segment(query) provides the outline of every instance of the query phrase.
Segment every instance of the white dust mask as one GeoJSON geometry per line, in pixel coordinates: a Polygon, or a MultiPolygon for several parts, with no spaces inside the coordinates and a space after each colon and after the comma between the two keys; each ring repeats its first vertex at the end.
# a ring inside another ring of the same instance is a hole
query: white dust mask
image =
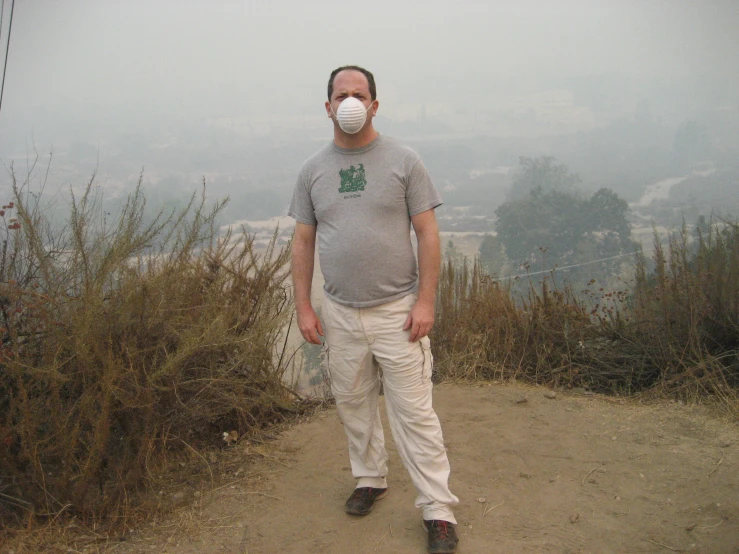
{"type": "Polygon", "coordinates": [[[361,101],[354,97],[348,97],[340,103],[338,110],[334,113],[341,129],[348,134],[357,134],[363,127],[367,118],[367,113],[371,106],[366,108],[361,101]]]}

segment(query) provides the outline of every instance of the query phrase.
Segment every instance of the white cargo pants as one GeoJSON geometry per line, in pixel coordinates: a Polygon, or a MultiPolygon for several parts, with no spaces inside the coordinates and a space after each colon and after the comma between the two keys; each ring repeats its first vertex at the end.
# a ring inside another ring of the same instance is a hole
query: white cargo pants
{"type": "Polygon", "coordinates": [[[332,393],[349,442],[349,453],[353,476],[358,480],[357,487],[385,488],[388,460],[378,405],[381,369],[387,413],[396,447],[417,491],[415,506],[422,509],[423,518],[427,520],[437,519],[456,523],[451,507],[459,503],[447,485],[450,469],[439,420],[432,407],[432,358],[429,339],[425,337],[417,342],[409,342],[409,331],[401,330],[417,297],[412,294],[385,304],[367,308],[351,308],[334,302],[324,295],[323,314],[327,357],[332,393]]]}

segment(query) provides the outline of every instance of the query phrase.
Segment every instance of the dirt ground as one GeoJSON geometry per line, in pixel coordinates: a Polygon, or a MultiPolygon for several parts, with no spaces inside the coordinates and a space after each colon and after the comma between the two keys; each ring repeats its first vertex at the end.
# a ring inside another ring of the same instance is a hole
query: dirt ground
{"type": "MultiPolygon", "coordinates": [[[[739,426],[708,414],[705,409],[668,402],[646,405],[580,393],[557,393],[553,400],[545,396],[546,389],[513,384],[488,383],[472,385],[441,384],[435,388],[435,406],[441,419],[452,468],[451,489],[461,499],[457,510],[460,554],[549,552],[566,553],[617,553],[674,552],[739,553],[739,426]]],[[[418,511],[413,506],[415,493],[386,429],[390,457],[389,494],[363,519],[345,515],[342,505],[354,486],[349,466],[343,429],[333,408],[290,428],[268,445],[239,444],[210,462],[210,468],[224,479],[217,491],[202,493],[189,489],[165,493],[185,497],[185,506],[166,519],[128,534],[125,541],[97,545],[92,552],[209,554],[220,553],[425,553],[425,536],[418,511]]]]}
{"type": "MultiPolygon", "coordinates": [[[[460,554],[545,552],[576,553],[678,552],[739,553],[739,425],[712,417],[703,409],[670,402],[644,405],[584,394],[558,392],[555,399],[545,397],[546,389],[512,384],[487,383],[475,385],[440,385],[435,388],[435,406],[441,419],[452,468],[451,488],[460,499],[457,514],[460,554]]],[[[343,503],[355,484],[350,473],[343,429],[333,408],[291,428],[271,444],[259,446],[260,462],[234,471],[219,490],[199,496],[187,490],[193,504],[149,528],[136,530],[124,541],[105,549],[112,552],[210,553],[425,553],[425,535],[414,503],[414,490],[390,440],[390,493],[365,518],[353,518],[343,513],[343,503]]],[[[230,466],[258,447],[238,444],[230,454],[230,466]]]]}

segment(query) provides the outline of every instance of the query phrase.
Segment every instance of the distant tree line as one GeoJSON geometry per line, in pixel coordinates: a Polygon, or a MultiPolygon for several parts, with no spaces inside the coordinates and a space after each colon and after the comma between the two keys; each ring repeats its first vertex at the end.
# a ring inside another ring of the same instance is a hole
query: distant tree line
{"type": "Polygon", "coordinates": [[[602,188],[593,194],[588,194],[577,186],[581,181],[579,176],[570,172],[566,165],[558,164],[553,157],[530,158],[522,157],[505,202],[496,209],[496,235],[486,235],[479,249],[480,260],[485,270],[496,276],[557,271],[558,275],[574,284],[585,283],[593,278],[603,280],[618,274],[624,257],[636,251],[638,245],[631,238],[631,229],[628,219],[629,208],[627,202],[610,189],[602,188]]]}

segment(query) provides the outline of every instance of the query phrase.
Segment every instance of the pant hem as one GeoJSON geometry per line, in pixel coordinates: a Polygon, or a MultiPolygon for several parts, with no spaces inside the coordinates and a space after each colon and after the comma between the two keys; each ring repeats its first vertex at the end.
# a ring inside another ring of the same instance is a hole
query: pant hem
{"type": "Polygon", "coordinates": [[[423,519],[428,521],[433,520],[441,520],[449,522],[456,525],[457,521],[453,514],[451,510],[447,508],[437,507],[432,508],[427,508],[423,509],[423,519]]]}
{"type": "Polygon", "coordinates": [[[363,477],[358,479],[356,488],[367,487],[377,488],[379,489],[383,488],[387,488],[387,481],[385,477],[363,477]]]}

